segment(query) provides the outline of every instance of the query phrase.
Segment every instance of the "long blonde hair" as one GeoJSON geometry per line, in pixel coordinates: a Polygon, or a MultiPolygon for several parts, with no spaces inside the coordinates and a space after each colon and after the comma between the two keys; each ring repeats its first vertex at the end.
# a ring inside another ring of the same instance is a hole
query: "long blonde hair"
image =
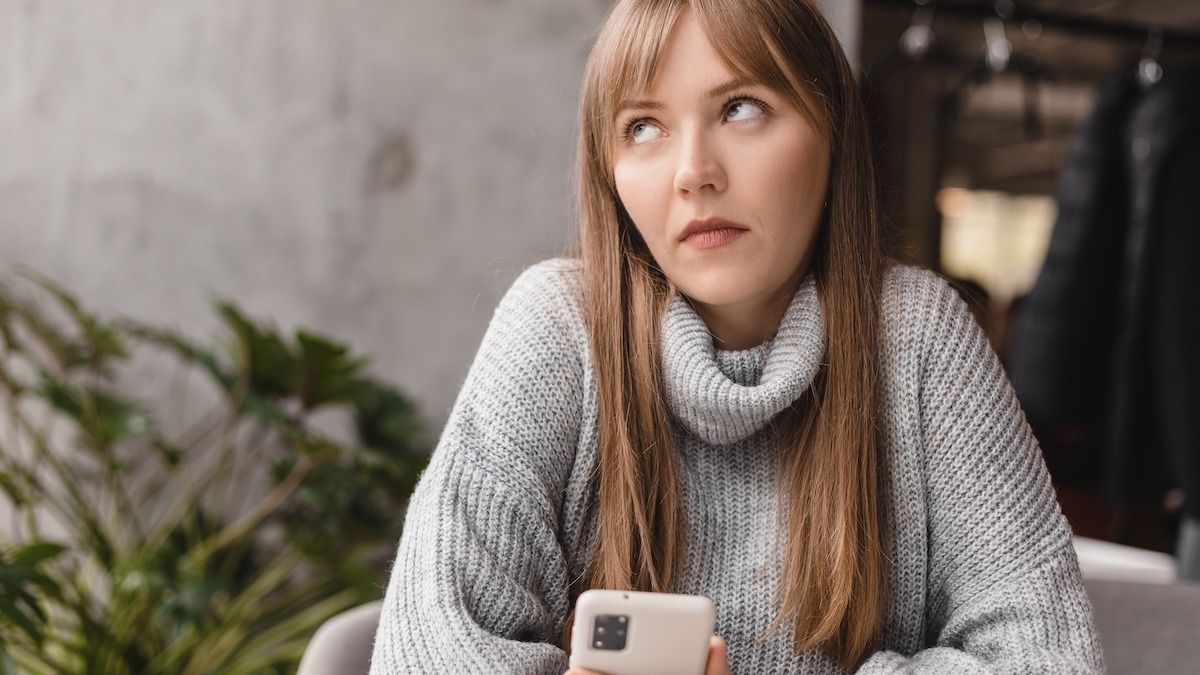
{"type": "Polygon", "coordinates": [[[887,600],[887,530],[876,436],[878,299],[883,263],[874,172],[863,109],[851,70],[832,31],[809,0],[619,0],[611,10],[590,55],[582,84],[576,180],[586,314],[596,376],[599,412],[599,538],[588,572],[572,589],[573,596],[590,587],[669,592],[684,560],[687,535],[669,413],[663,397],[659,357],[660,319],[673,292],[621,204],[612,173],[613,117],[620,99],[649,87],[665,40],[681,12],[689,7],[730,69],[740,77],[769,86],[787,96],[830,139],[831,157],[828,200],[811,260],[828,336],[825,364],[808,392],[783,417],[780,523],[787,523],[776,627],[794,621],[794,649],[820,648],[846,669],[860,663],[880,639],[887,600]]]}

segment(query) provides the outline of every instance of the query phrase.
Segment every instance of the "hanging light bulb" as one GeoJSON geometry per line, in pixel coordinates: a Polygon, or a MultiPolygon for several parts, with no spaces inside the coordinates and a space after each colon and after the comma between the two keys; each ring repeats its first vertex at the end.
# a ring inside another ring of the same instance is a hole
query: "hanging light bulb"
{"type": "Polygon", "coordinates": [[[1164,71],[1158,60],[1163,41],[1163,32],[1161,28],[1155,27],[1149,30],[1146,43],[1138,66],[1138,81],[1144,87],[1149,87],[1161,80],[1164,71]]]}
{"type": "Polygon", "coordinates": [[[933,46],[935,40],[931,26],[933,18],[932,0],[915,0],[916,7],[912,21],[907,29],[902,33],[899,44],[901,50],[908,58],[919,61],[924,58],[933,46]]]}
{"type": "Polygon", "coordinates": [[[995,72],[1002,72],[1007,68],[1012,55],[1012,49],[1011,44],[1006,35],[1004,24],[1005,20],[1012,16],[1015,6],[1012,0],[998,0],[994,5],[996,16],[984,19],[983,26],[985,37],[985,59],[989,69],[995,72]]]}

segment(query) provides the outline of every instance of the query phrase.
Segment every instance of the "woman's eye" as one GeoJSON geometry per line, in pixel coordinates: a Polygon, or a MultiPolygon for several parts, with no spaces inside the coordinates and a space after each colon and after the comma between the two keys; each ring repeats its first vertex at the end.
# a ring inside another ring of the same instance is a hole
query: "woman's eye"
{"type": "Polygon", "coordinates": [[[750,100],[743,99],[732,102],[726,109],[726,116],[729,121],[737,121],[746,119],[750,119],[765,112],[761,106],[750,100]]]}
{"type": "Polygon", "coordinates": [[[644,120],[636,120],[628,125],[626,135],[629,140],[636,144],[645,142],[656,139],[661,134],[661,129],[649,122],[644,120]]]}

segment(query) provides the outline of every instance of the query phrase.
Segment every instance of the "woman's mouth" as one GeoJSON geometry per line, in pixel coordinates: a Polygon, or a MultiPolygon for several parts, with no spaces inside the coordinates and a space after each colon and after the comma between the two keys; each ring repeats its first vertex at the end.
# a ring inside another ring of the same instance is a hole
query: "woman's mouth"
{"type": "Polygon", "coordinates": [[[749,229],[740,224],[717,216],[713,216],[705,219],[698,219],[690,221],[680,234],[679,241],[690,245],[698,249],[711,249],[726,245],[743,235],[749,229]]]}
{"type": "Polygon", "coordinates": [[[720,247],[732,242],[748,231],[744,229],[734,228],[721,228],[697,232],[688,236],[682,241],[698,249],[706,250],[720,247]]]}

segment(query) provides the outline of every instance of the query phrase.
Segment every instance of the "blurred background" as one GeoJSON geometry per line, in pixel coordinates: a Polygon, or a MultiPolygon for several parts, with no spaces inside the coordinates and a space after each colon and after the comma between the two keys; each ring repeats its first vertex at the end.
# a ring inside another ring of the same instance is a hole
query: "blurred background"
{"type": "Polygon", "coordinates": [[[1200,3],[1169,0],[1113,1],[952,2],[864,0],[861,27],[864,90],[873,105],[893,252],[947,274],[971,304],[1005,364],[1047,459],[1063,507],[1077,534],[1184,556],[1182,574],[1199,577],[1195,522],[1200,516],[1200,432],[1194,415],[1199,408],[1200,281],[1193,258],[1200,249],[1200,219],[1190,202],[1200,181],[1200,3]]]}
{"type": "MultiPolygon", "coordinates": [[[[0,419],[0,564],[14,571],[3,590],[15,599],[0,615],[0,664],[52,663],[45,672],[79,672],[100,653],[110,672],[291,672],[315,626],[342,609],[378,596],[405,499],[446,417],[498,299],[525,266],[568,250],[575,238],[570,195],[577,93],[587,51],[610,3],[605,0],[491,2],[263,0],[177,3],[4,0],[0,2],[0,310],[5,348],[0,419]],[[50,627],[55,615],[94,648],[81,651],[50,627]],[[325,513],[324,538],[302,532],[325,513]],[[364,531],[353,547],[338,538],[355,526],[364,531]],[[178,545],[170,560],[154,554],[169,541],[178,545]]],[[[819,0],[857,70],[873,122],[890,253],[953,278],[1003,359],[1046,454],[1064,510],[1078,535],[1143,551],[1129,563],[1148,579],[1200,576],[1200,442],[1196,256],[1200,223],[1191,201],[1200,183],[1200,3],[1189,0],[819,0]]]]}

